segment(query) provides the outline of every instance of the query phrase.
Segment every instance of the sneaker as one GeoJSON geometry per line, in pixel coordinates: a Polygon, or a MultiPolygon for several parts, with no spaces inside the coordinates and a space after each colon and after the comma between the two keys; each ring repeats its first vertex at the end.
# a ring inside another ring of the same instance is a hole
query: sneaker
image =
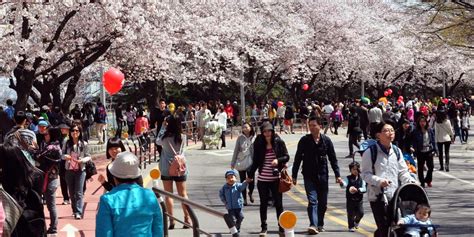
{"type": "Polygon", "coordinates": [[[57,234],[57,230],[51,229],[52,228],[48,229],[46,233],[49,234],[57,234]]]}
{"type": "Polygon", "coordinates": [[[70,203],[70,201],[68,200],[64,200],[62,204],[63,205],[69,205],[70,203]]]}
{"type": "Polygon", "coordinates": [[[74,218],[77,220],[83,219],[82,218],[81,214],[77,213],[74,215],[74,218]]]}
{"type": "Polygon", "coordinates": [[[325,232],[325,229],[321,226],[320,226],[317,228],[318,232],[325,232]]]}
{"type": "Polygon", "coordinates": [[[354,223],[354,227],[355,229],[359,229],[359,223],[355,222],[357,223],[354,223]]]}
{"type": "Polygon", "coordinates": [[[266,228],[262,228],[262,229],[259,234],[260,237],[263,237],[267,235],[267,229],[266,228]]]}
{"type": "Polygon", "coordinates": [[[308,227],[308,234],[313,235],[315,235],[319,233],[316,227],[315,226],[312,226],[308,227]]]}
{"type": "Polygon", "coordinates": [[[354,228],[349,228],[349,230],[347,231],[351,232],[355,232],[355,228],[353,227],[354,228]]]}

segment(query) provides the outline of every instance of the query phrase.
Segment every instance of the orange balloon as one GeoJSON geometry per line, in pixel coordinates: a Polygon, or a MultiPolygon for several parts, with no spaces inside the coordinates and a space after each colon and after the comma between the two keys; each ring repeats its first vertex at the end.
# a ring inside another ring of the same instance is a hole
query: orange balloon
{"type": "Polygon", "coordinates": [[[297,218],[295,213],[291,211],[284,211],[280,216],[279,218],[279,222],[282,228],[287,229],[292,229],[296,226],[297,218]]]}
{"type": "Polygon", "coordinates": [[[161,175],[161,173],[159,169],[152,169],[150,172],[150,174],[151,178],[155,180],[159,178],[161,175]]]}

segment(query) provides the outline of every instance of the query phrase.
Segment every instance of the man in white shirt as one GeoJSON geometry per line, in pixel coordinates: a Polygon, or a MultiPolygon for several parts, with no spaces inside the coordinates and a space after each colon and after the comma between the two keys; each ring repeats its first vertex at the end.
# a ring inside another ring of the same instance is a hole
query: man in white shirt
{"type": "Polygon", "coordinates": [[[375,137],[375,133],[373,133],[373,130],[374,126],[382,121],[383,114],[382,110],[378,107],[377,101],[374,101],[373,103],[373,107],[369,110],[368,115],[370,126],[370,134],[373,139],[375,137]]]}
{"type": "Polygon", "coordinates": [[[327,103],[329,104],[324,105],[322,109],[326,123],[325,125],[324,134],[326,134],[328,129],[330,126],[330,116],[331,114],[334,110],[334,108],[331,103],[327,103]]]}

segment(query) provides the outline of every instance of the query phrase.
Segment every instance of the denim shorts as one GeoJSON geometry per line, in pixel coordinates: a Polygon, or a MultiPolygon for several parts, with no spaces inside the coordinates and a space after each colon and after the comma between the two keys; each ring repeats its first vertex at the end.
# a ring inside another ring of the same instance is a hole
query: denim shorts
{"type": "Polygon", "coordinates": [[[169,181],[182,182],[186,181],[187,177],[186,175],[182,176],[161,176],[161,180],[165,181],[169,181]]]}

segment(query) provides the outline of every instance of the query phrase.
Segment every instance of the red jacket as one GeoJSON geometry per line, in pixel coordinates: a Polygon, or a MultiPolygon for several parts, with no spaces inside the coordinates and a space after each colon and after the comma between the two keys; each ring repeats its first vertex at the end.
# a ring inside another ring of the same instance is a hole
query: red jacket
{"type": "Polygon", "coordinates": [[[231,119],[229,118],[233,118],[233,108],[231,104],[227,104],[229,105],[226,105],[224,110],[225,110],[226,113],[228,118],[231,119]]]}
{"type": "Polygon", "coordinates": [[[135,133],[137,136],[141,135],[145,132],[148,131],[149,127],[148,119],[145,117],[138,117],[135,122],[135,133]]]}

